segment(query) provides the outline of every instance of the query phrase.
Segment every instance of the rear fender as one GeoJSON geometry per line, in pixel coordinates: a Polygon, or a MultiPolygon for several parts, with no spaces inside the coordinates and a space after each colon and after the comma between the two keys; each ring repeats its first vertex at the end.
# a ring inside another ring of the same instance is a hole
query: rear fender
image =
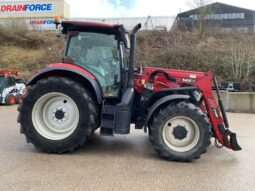
{"type": "Polygon", "coordinates": [[[39,80],[45,78],[53,76],[58,76],[69,77],[76,80],[80,81],[84,83],[85,82],[89,87],[92,91],[91,93],[96,97],[98,104],[102,104],[102,102],[103,98],[101,89],[99,84],[96,79],[91,73],[84,69],[80,67],[74,65],[68,64],[53,64],[48,67],[41,70],[37,73],[27,80],[26,85],[27,86],[31,85],[35,83],[39,80]]]}
{"type": "Polygon", "coordinates": [[[147,113],[144,125],[145,129],[144,128],[145,132],[147,131],[147,127],[149,122],[151,118],[155,112],[156,111],[162,106],[170,103],[173,102],[178,101],[176,102],[183,101],[188,101],[190,97],[189,95],[181,95],[177,94],[179,95],[172,95],[166,96],[160,99],[153,104],[149,109],[148,113],[147,113]]]}

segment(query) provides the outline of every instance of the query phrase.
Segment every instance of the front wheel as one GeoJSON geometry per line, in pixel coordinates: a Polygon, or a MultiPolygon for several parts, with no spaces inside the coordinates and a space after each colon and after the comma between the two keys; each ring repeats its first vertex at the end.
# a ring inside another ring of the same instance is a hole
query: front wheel
{"type": "Polygon", "coordinates": [[[22,103],[23,95],[19,93],[18,92],[15,96],[15,103],[17,104],[21,104],[22,103]]]}
{"type": "Polygon", "coordinates": [[[15,104],[15,96],[14,95],[10,93],[11,94],[7,94],[5,98],[5,101],[6,105],[11,105],[15,104]]]}
{"type": "Polygon", "coordinates": [[[68,78],[60,77],[52,77],[40,80],[29,88],[27,93],[24,95],[22,103],[19,109],[19,121],[21,124],[21,130],[25,135],[28,141],[32,143],[39,150],[50,153],[60,153],[72,151],[76,148],[85,144],[85,143],[93,133],[96,127],[98,118],[97,107],[90,94],[81,84],[68,78]]]}
{"type": "Polygon", "coordinates": [[[166,107],[162,107],[153,117],[149,125],[149,134],[150,140],[155,149],[159,154],[162,157],[168,160],[175,161],[180,161],[184,162],[199,158],[203,153],[205,153],[210,143],[211,134],[211,126],[208,120],[206,115],[197,107],[190,103],[181,102],[179,103],[173,103],[166,107]]]}

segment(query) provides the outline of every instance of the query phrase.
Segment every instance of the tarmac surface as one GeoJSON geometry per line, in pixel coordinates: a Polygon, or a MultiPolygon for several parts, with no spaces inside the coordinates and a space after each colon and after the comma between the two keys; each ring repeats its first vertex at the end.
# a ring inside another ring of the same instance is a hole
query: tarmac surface
{"type": "Polygon", "coordinates": [[[183,163],[169,162],[162,159],[155,153],[149,141],[148,136],[144,134],[142,130],[132,130],[129,136],[100,137],[97,133],[89,144],[71,154],[64,154],[60,155],[39,153],[34,149],[33,145],[26,143],[24,136],[19,133],[19,125],[16,121],[17,115],[16,106],[7,107],[0,105],[0,191],[6,191],[14,190],[23,191],[52,190],[71,191],[86,190],[100,191],[109,190],[113,191],[132,190],[142,191],[151,190],[167,191],[174,190],[238,190],[255,190],[255,114],[238,114],[228,113],[228,115],[232,130],[237,133],[239,142],[244,150],[237,152],[225,149],[218,149],[212,144],[205,155],[191,163],[183,163]]]}

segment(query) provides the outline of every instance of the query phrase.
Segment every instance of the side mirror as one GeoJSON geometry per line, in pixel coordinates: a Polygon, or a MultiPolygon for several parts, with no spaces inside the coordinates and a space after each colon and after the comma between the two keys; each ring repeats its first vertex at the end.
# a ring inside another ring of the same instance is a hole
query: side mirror
{"type": "Polygon", "coordinates": [[[141,65],[135,68],[135,72],[139,74],[142,74],[143,70],[143,67],[141,65]]]}

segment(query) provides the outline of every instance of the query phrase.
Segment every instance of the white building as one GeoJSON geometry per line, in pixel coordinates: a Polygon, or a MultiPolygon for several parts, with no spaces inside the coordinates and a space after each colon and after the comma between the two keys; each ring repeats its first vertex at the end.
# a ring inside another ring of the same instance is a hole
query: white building
{"type": "Polygon", "coordinates": [[[157,16],[153,17],[150,16],[146,17],[137,17],[109,18],[72,18],[69,20],[82,20],[98,22],[105,22],[111,24],[123,24],[127,30],[131,30],[136,24],[141,23],[142,25],[142,29],[145,30],[171,30],[172,27],[175,21],[175,17],[165,16],[157,16]]]}
{"type": "Polygon", "coordinates": [[[58,16],[62,19],[66,19],[69,18],[69,4],[66,3],[65,0],[30,0],[16,1],[11,0],[7,1],[0,1],[0,24],[4,25],[16,23],[23,24],[27,25],[29,29],[42,30],[50,30],[55,29],[54,21],[53,20],[54,16],[58,16]]]}
{"type": "Polygon", "coordinates": [[[120,18],[69,18],[70,7],[68,3],[64,0],[2,0],[0,3],[0,24],[4,25],[8,24],[12,24],[16,22],[26,25],[29,29],[34,30],[55,30],[55,26],[53,20],[54,16],[59,16],[62,21],[67,19],[72,20],[82,20],[98,22],[104,22],[112,24],[123,24],[127,30],[131,30],[136,24],[141,23],[143,27],[142,30],[171,30],[175,20],[175,17],[165,16],[132,17],[120,18]]]}

